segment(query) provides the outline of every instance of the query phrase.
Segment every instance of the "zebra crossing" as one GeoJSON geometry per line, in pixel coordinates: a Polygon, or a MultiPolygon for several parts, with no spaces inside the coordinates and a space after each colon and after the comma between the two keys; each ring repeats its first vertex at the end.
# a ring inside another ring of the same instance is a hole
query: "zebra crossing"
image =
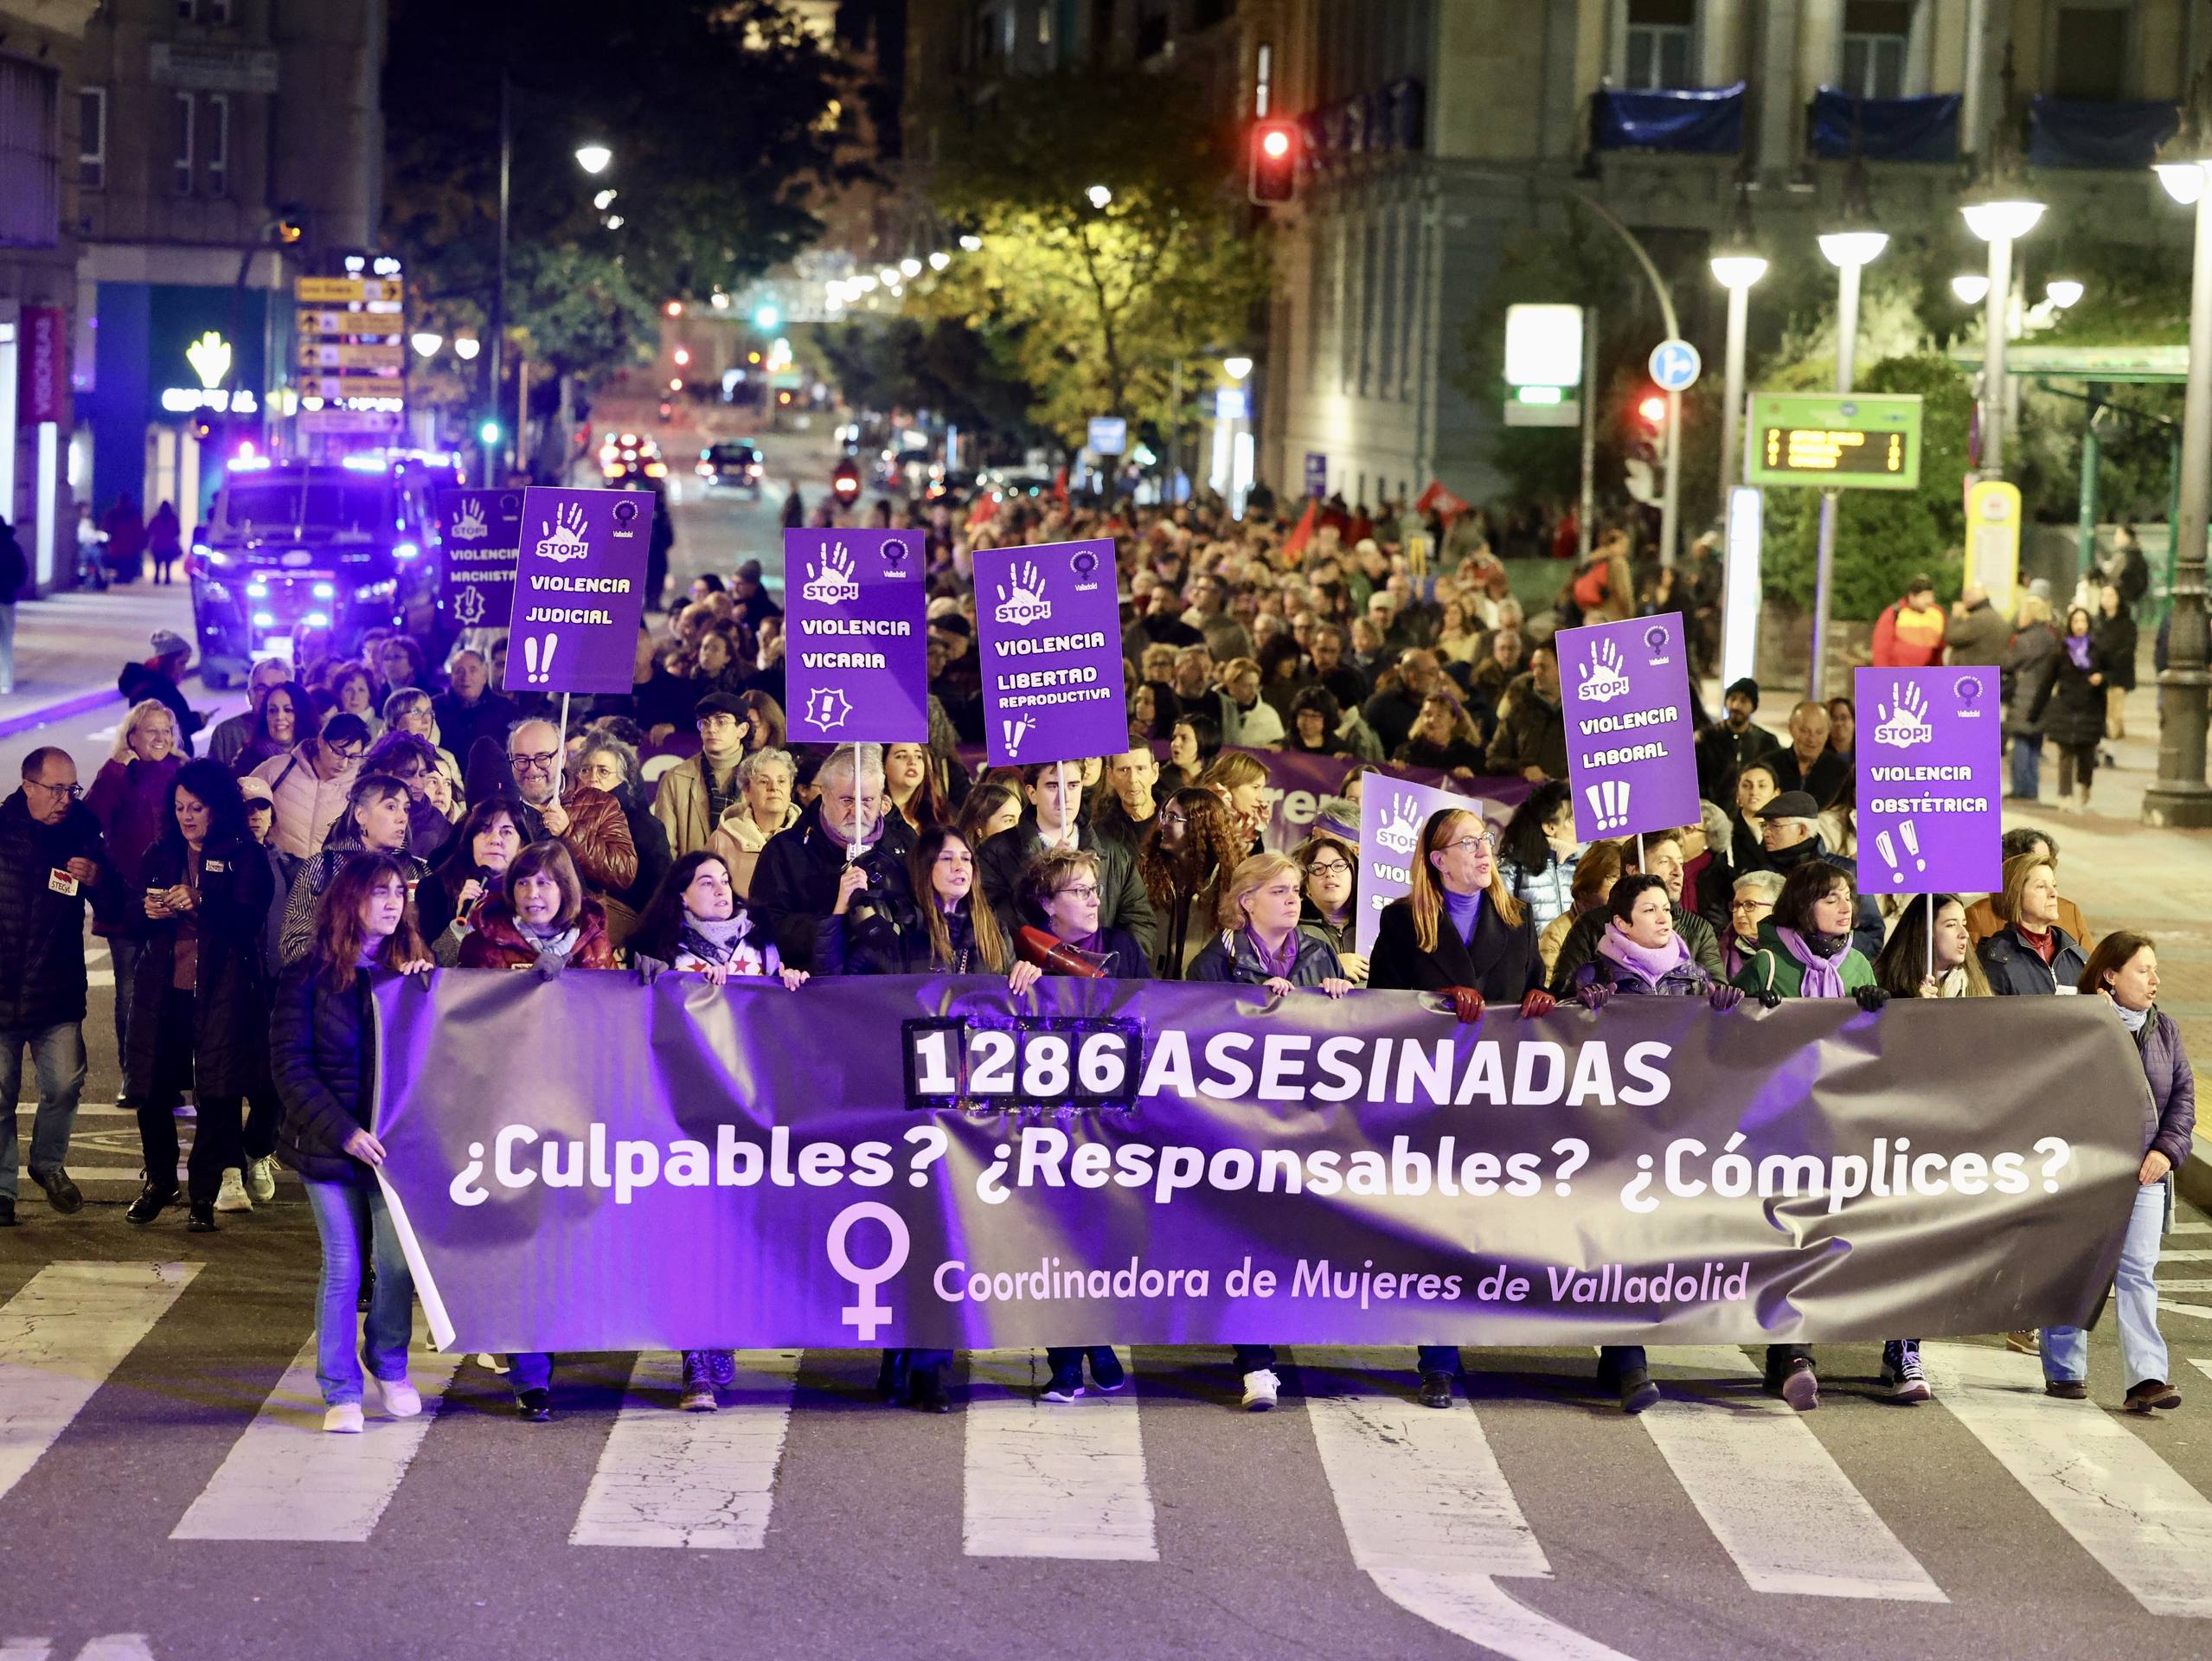
{"type": "MultiPolygon", "coordinates": [[[[1218,1357],[1123,1353],[1133,1388],[1063,1407],[1037,1401],[1042,1358],[1024,1350],[967,1356],[966,1408],[946,1428],[962,1439],[959,1541],[966,1558],[1166,1563],[1151,1424],[1160,1413],[1218,1414],[1220,1435],[1248,1437],[1256,1456],[1317,1461],[1347,1559],[1393,1604],[1440,1629],[1506,1657],[1606,1661],[1624,1652],[1561,1625],[1525,1594],[1555,1575],[1554,1560],[1492,1444],[1508,1413],[1527,1405],[1476,1395],[1439,1414],[1412,1401],[1395,1352],[1308,1347],[1294,1355],[1304,1390],[1266,1419],[1235,1414],[1177,1377],[1218,1357]]],[[[1954,1598],[1863,1490],[1851,1460],[1822,1440],[1813,1420],[1765,1396],[1747,1352],[1719,1347],[1653,1350],[1664,1402],[1604,1434],[1645,1439],[1677,1491],[1665,1497],[1682,1531],[1702,1530],[1749,1592],[1781,1600],[1811,1597],[1939,1606],[1954,1598]]],[[[1988,1457],[1988,1480],[2016,1485],[2125,1598],[2152,1616],[2212,1619],[2212,1500],[2117,1414],[2043,1395],[2038,1362],[1981,1342],[1926,1345],[1937,1402],[1899,1414],[1898,1437],[1934,1415],[1948,1415],[1988,1457]]],[[[676,1413],[677,1358],[649,1352],[629,1359],[619,1407],[604,1424],[572,1515],[546,1522],[542,1544],[633,1551],[763,1551],[776,1544],[779,1504],[809,1476],[788,1438],[808,1352],[741,1351],[737,1383],[714,1415],[676,1413]]],[[[417,1349],[412,1369],[426,1411],[412,1421],[371,1415],[362,1436],[323,1434],[311,1336],[178,1513],[157,1519],[171,1542],[389,1543],[387,1514],[425,1449],[444,1436],[457,1383],[484,1406],[504,1387],[454,1357],[417,1349]]],[[[48,1459],[103,1384],[175,1310],[202,1265],[63,1261],[41,1267],[0,1309],[0,1503],[48,1459]]],[[[478,1412],[451,1431],[454,1447],[498,1440],[485,1484],[537,1433],[478,1412]]],[[[42,1641],[0,1632],[0,1661],[29,1661],[42,1641]]],[[[2212,1382],[2212,1360],[2185,1356],[2177,1366],[2212,1382]]]]}

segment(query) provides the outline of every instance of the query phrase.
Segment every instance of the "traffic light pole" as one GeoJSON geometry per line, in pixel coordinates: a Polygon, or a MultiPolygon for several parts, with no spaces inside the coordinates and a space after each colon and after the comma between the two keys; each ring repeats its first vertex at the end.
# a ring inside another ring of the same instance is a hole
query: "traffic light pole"
{"type": "MultiPolygon", "coordinates": [[[[1594,197],[1580,189],[1569,189],[1568,198],[1593,214],[1621,239],[1642,268],[1658,301],[1668,340],[1681,338],[1681,331],[1670,291],[1643,245],[1624,222],[1594,197]]],[[[1679,396],[1670,394],[1668,415],[1669,434],[1664,475],[1661,552],[1663,566],[1674,565],[1677,521],[1679,396]]],[[[1595,397],[1595,388],[1591,377],[1586,375],[1585,396],[1595,397]]]]}
{"type": "Polygon", "coordinates": [[[1680,393],[1670,391],[1665,394],[1667,430],[1664,471],[1660,555],[1662,568],[1672,568],[1677,561],[1679,529],[1678,510],[1681,441],[1680,425],[1682,401],[1680,393]]]}

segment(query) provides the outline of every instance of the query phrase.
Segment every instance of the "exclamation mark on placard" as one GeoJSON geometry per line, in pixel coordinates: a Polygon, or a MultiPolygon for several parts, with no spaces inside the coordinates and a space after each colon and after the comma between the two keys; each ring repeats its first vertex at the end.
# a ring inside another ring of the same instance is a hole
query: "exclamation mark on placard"
{"type": "Polygon", "coordinates": [[[1907,818],[1900,822],[1898,830],[1907,850],[1914,858],[1916,870],[1925,871],[1926,863],[1924,858],[1920,857],[1920,852],[1916,825],[1907,818]]]}
{"type": "Polygon", "coordinates": [[[550,633],[542,638],[535,637],[526,638],[523,646],[528,683],[535,686],[548,682],[559,637],[557,633],[550,633]]]}
{"type": "Polygon", "coordinates": [[[1900,869],[1894,840],[1889,831],[1884,830],[1875,837],[1875,845],[1886,865],[1891,868],[1893,882],[1901,883],[1904,872],[1900,869]]]}
{"type": "Polygon", "coordinates": [[[1606,780],[1586,788],[1586,798],[1592,806],[1598,829],[1602,831],[1616,829],[1625,823],[1627,816],[1630,787],[1625,781],[1606,780]]]}
{"type": "Polygon", "coordinates": [[[1617,812],[1613,822],[1616,828],[1625,824],[1629,813],[1629,802],[1632,786],[1625,781],[1619,781],[1617,785],[1617,812]]]}
{"type": "Polygon", "coordinates": [[[526,668],[526,682],[535,684],[539,678],[537,664],[537,641],[535,637],[526,637],[523,642],[523,652],[526,668]]]}
{"type": "Polygon", "coordinates": [[[1609,823],[1605,797],[1606,785],[1601,783],[1590,785],[1586,790],[1586,798],[1591,806],[1598,830],[1601,831],[1607,828],[1609,823]]]}

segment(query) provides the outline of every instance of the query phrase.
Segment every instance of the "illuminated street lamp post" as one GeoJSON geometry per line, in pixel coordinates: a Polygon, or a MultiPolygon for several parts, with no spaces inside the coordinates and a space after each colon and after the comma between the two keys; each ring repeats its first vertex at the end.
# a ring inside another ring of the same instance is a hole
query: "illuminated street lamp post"
{"type": "Polygon", "coordinates": [[[1724,366],[1719,500],[1725,509],[1729,491],[1741,477],[1741,432],[1743,412],[1748,291],[1766,274],[1768,262],[1754,240],[1747,184],[1739,180],[1731,230],[1709,258],[1710,270],[1728,293],[1724,366]]]}
{"type": "MultiPolygon", "coordinates": [[[[1862,269],[1885,251],[1889,236],[1875,223],[1868,181],[1863,160],[1855,153],[1846,170],[1837,227],[1818,238],[1823,254],[1839,272],[1835,390],[1846,394],[1853,389],[1862,269]]],[[[1816,702],[1824,700],[1839,492],[1831,488],[1823,493],[1818,529],[1812,641],[1807,696],[1816,702]]]]}

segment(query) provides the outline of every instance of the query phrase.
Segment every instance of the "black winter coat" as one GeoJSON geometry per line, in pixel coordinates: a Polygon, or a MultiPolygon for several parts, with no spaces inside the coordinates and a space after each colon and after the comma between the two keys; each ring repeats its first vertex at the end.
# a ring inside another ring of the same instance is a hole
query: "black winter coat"
{"type": "Polygon", "coordinates": [[[2107,684],[2132,690],[2138,683],[2136,663],[2139,643],[2139,631],[2132,617],[2124,610],[2112,617],[2099,616],[2092,631],[2098,649],[2104,657],[2107,684]]]}
{"type": "MultiPolygon", "coordinates": [[[[209,843],[203,851],[197,909],[197,976],[194,1003],[193,1087],[199,1096],[237,1096],[261,1087],[267,1078],[268,986],[262,967],[264,933],[275,886],[266,852],[249,839],[239,843],[209,843]]],[[[180,919],[146,919],[142,911],[138,921],[144,947],[135,981],[126,1067],[127,1092],[134,1100],[144,1101],[153,1091],[163,1002],[170,990],[180,919]]],[[[168,888],[185,882],[185,861],[182,846],[166,838],[150,851],[143,873],[147,888],[168,888]]]]}
{"type": "Polygon", "coordinates": [[[19,789],[0,803],[0,1031],[21,1033],[84,1020],[87,1009],[87,974],[83,950],[84,915],[88,904],[109,916],[120,906],[121,884],[108,858],[98,819],[81,802],[73,804],[60,824],[47,826],[32,818],[24,792],[19,789]],[[88,858],[99,867],[99,879],[70,895],[49,888],[49,873],[76,857],[88,858]]]}
{"type": "Polygon", "coordinates": [[[964,910],[947,918],[947,936],[952,956],[949,962],[937,961],[924,914],[916,902],[903,895],[880,907],[856,895],[845,917],[824,916],[817,931],[815,973],[850,975],[920,975],[956,972],[978,975],[995,972],[977,958],[969,918],[979,898],[971,895],[964,910]]]}
{"type": "Polygon", "coordinates": [[[2060,987],[2075,988],[2087,966],[2087,958],[2079,944],[2061,927],[2051,926],[2058,945],[2052,961],[2048,965],[2018,933],[2016,926],[2009,924],[1978,944],[1978,953],[1994,995],[2056,995],[2060,987]]]}
{"type": "Polygon", "coordinates": [[[2091,675],[2102,675],[2106,667],[2104,654],[2093,644],[2087,654],[2088,669],[2077,667],[2062,645],[2039,708],[2031,708],[2029,721],[2039,723],[2046,738],[2055,745],[2077,748],[2098,743],[2104,738],[2106,715],[2104,684],[2091,683],[2091,675]]]}
{"type": "Polygon", "coordinates": [[[1418,945],[1409,899],[1395,900],[1382,909],[1370,959],[1369,989],[1439,991],[1458,985],[1475,989],[1490,1003],[1517,1004],[1529,990],[1543,988],[1544,978],[1534,923],[1525,914],[1519,926],[1507,926],[1486,895],[1478,909],[1472,943],[1461,940],[1447,915],[1440,919],[1436,948],[1424,953],[1418,945]]]}
{"type": "MultiPolygon", "coordinates": [[[[756,865],[747,903],[785,966],[812,971],[819,925],[830,915],[846,858],[846,846],[824,829],[818,805],[805,812],[796,824],[768,839],[756,865]]],[[[913,831],[901,815],[887,812],[877,840],[860,857],[869,874],[869,892],[883,903],[912,897],[905,862],[915,842],[913,831]]]]}
{"type": "Polygon", "coordinates": [[[357,972],[352,988],[340,991],[309,965],[288,968],[276,988],[269,1028],[271,1071],[283,1106],[275,1151],[285,1164],[309,1180],[363,1183],[369,1180],[369,1166],[343,1151],[343,1143],[354,1128],[369,1128],[375,1098],[375,1064],[369,974],[357,972]]]}
{"type": "MultiPolygon", "coordinates": [[[[1159,927],[1149,895],[1138,872],[1134,848],[1125,841],[1100,836],[1087,821],[1078,827],[1078,847],[1098,858],[1100,927],[1123,930],[1150,946],[1159,927]]],[[[988,839],[977,852],[978,880],[1010,942],[1020,925],[1044,926],[1041,912],[1020,901],[1023,870],[1043,843],[1032,811],[1015,826],[988,839]]]]}

